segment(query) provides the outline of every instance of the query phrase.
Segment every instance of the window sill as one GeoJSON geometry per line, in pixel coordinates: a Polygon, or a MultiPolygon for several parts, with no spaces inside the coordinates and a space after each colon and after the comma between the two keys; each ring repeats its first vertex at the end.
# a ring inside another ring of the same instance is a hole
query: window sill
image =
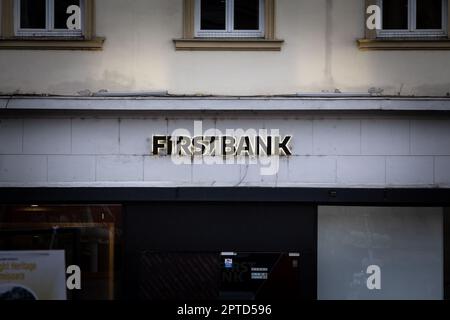
{"type": "Polygon", "coordinates": [[[176,50],[183,51],[281,51],[284,40],[251,39],[234,39],[226,38],[224,39],[216,38],[214,39],[175,39],[174,42],[176,50]]]}
{"type": "Polygon", "coordinates": [[[13,50],[102,50],[105,39],[101,37],[97,37],[90,40],[88,40],[77,38],[73,39],[67,38],[26,38],[4,39],[0,39],[0,50],[6,49],[13,50]]]}
{"type": "Polygon", "coordinates": [[[437,39],[429,40],[423,39],[419,40],[415,39],[407,39],[403,40],[395,39],[361,39],[357,40],[359,50],[450,50],[450,39],[437,39]]]}

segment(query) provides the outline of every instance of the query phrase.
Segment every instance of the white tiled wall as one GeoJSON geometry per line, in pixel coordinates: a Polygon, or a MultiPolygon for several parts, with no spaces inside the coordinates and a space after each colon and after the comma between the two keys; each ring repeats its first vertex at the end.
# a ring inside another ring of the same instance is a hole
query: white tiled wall
{"type": "Polygon", "coordinates": [[[320,119],[313,121],[313,151],[315,155],[357,155],[361,154],[361,120],[333,119],[320,119]]]}
{"type": "Polygon", "coordinates": [[[145,186],[152,185],[176,186],[199,185],[264,186],[409,187],[450,187],[450,120],[443,118],[396,116],[384,117],[371,115],[338,117],[313,115],[300,117],[263,116],[235,118],[226,116],[156,117],[86,117],[0,118],[0,185],[76,185],[123,185],[127,183],[145,186]],[[281,159],[279,173],[273,176],[261,176],[260,165],[174,165],[168,157],[155,157],[151,155],[151,135],[156,134],[166,134],[179,127],[193,131],[194,120],[203,120],[203,129],[217,128],[223,130],[229,128],[280,129],[280,134],[293,134],[293,156],[281,159]]]}
{"type": "Polygon", "coordinates": [[[48,156],[48,182],[94,182],[96,177],[95,172],[96,167],[95,166],[96,160],[95,156],[62,155],[58,155],[56,156],[48,156]]]}
{"type": "Polygon", "coordinates": [[[144,161],[143,156],[98,156],[96,160],[96,181],[143,181],[144,177],[143,171],[144,165],[144,161]]]}
{"type": "MultiPolygon", "coordinates": [[[[119,153],[119,119],[95,119],[89,118],[87,119],[72,119],[71,124],[72,127],[71,134],[72,154],[92,154],[97,155],[102,154],[114,155],[119,153]]],[[[46,144],[45,139],[40,143],[46,144]]]]}
{"type": "Polygon", "coordinates": [[[362,185],[366,184],[371,185],[384,185],[386,182],[386,168],[385,157],[381,156],[344,156],[337,159],[337,180],[338,184],[357,184],[362,185]]]}
{"type": "Polygon", "coordinates": [[[23,119],[2,119],[0,122],[0,154],[18,154],[22,153],[23,145],[23,119]]]}
{"type": "Polygon", "coordinates": [[[367,120],[362,120],[361,125],[361,151],[363,155],[405,155],[410,153],[410,121],[406,120],[401,120],[369,119],[367,120]]]}
{"type": "Polygon", "coordinates": [[[442,208],[404,208],[372,207],[341,207],[319,206],[318,214],[318,298],[322,300],[397,300],[441,300],[443,296],[443,213],[442,208]],[[380,290],[368,290],[367,281],[370,275],[366,269],[373,264],[380,268],[380,290]]]}

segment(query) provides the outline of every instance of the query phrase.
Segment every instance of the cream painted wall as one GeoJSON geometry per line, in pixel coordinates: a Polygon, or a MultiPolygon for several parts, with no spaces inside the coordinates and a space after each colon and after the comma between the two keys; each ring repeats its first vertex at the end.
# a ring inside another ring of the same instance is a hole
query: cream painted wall
{"type": "Polygon", "coordinates": [[[360,52],[354,40],[364,36],[363,0],[277,0],[277,37],[286,40],[282,52],[176,52],[171,39],[182,37],[182,0],[97,0],[97,34],[107,38],[103,52],[63,51],[14,51],[0,50],[0,93],[30,93],[73,94],[86,89],[94,92],[103,89],[111,91],[166,90],[174,94],[224,94],[228,95],[289,94],[300,92],[318,92],[337,88],[342,91],[365,92],[371,87],[382,87],[385,94],[396,94],[400,91],[406,95],[444,95],[450,91],[450,51],[378,52],[360,52]]]}

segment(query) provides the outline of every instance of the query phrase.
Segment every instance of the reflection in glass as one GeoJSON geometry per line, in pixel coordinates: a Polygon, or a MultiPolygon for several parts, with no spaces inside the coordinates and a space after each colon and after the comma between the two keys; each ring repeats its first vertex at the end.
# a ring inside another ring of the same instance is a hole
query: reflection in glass
{"type": "Polygon", "coordinates": [[[417,22],[416,29],[442,29],[442,0],[417,0],[417,22]]]}
{"type": "Polygon", "coordinates": [[[383,29],[390,30],[403,30],[408,29],[408,0],[383,0],[382,6],[383,6],[382,12],[383,18],[383,29]]]}

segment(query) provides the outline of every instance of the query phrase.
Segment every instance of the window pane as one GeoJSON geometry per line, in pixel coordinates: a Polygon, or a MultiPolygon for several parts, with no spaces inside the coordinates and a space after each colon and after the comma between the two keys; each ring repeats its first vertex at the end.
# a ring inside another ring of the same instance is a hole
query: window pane
{"type": "Polygon", "coordinates": [[[442,29],[442,0],[417,0],[417,20],[416,29],[442,29]]]}
{"type": "Polygon", "coordinates": [[[67,10],[69,6],[73,5],[80,6],[80,1],[78,0],[55,0],[54,8],[55,12],[55,18],[54,25],[55,29],[67,29],[67,19],[74,13],[67,14],[67,10]]]}
{"type": "Polygon", "coordinates": [[[260,0],[234,0],[234,30],[259,30],[259,6],[260,0]]]}
{"type": "Polygon", "coordinates": [[[335,207],[319,206],[318,214],[318,298],[322,300],[376,300],[380,299],[391,300],[439,300],[443,298],[443,278],[444,266],[443,241],[444,237],[443,224],[443,208],[357,207],[335,207]],[[373,272],[367,272],[369,266],[379,266],[380,272],[381,290],[370,290],[367,285],[368,278],[373,272]]]}
{"type": "Polygon", "coordinates": [[[383,0],[383,29],[392,30],[399,30],[408,29],[408,0],[383,0]]]}
{"type": "Polygon", "coordinates": [[[201,0],[201,30],[226,30],[226,0],[201,0]]]}
{"type": "Polygon", "coordinates": [[[21,0],[20,5],[20,27],[24,29],[46,29],[46,0],[21,0]]]}

